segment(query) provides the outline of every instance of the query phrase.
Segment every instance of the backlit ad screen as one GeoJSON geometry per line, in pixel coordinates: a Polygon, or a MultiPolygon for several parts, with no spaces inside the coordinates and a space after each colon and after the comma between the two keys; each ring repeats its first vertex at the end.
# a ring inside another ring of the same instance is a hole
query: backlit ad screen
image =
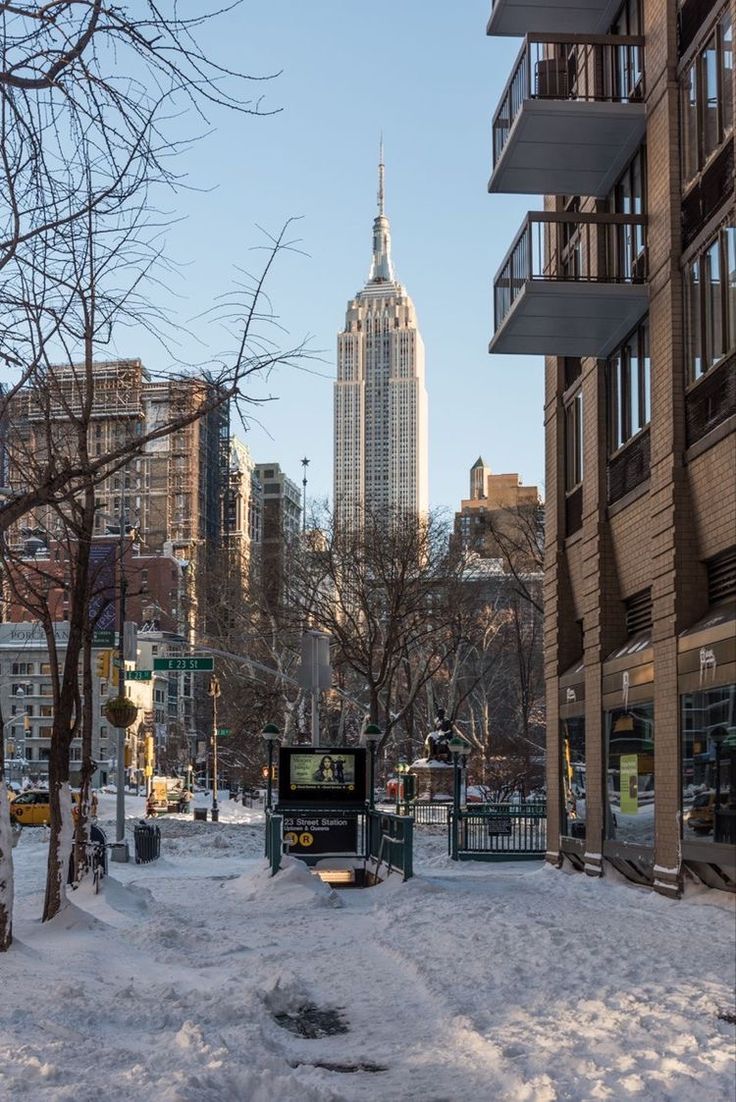
{"type": "Polygon", "coordinates": [[[362,748],[323,748],[285,747],[280,750],[279,776],[279,802],[329,804],[362,803],[365,799],[366,783],[366,751],[362,748]]]}

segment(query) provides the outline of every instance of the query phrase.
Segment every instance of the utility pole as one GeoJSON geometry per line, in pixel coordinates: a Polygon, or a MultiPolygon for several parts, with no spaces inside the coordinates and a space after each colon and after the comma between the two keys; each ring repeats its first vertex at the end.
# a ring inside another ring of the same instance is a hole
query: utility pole
{"type": "Polygon", "coordinates": [[[212,697],[213,705],[212,728],[212,766],[213,788],[211,817],[213,822],[219,821],[218,793],[217,728],[217,701],[221,692],[218,678],[213,674],[210,680],[208,694],[212,697]]]}

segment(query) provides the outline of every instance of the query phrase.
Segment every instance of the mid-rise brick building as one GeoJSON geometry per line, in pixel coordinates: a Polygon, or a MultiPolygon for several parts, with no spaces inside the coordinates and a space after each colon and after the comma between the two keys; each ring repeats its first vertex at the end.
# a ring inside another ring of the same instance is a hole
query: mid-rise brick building
{"type": "Polygon", "coordinates": [[[548,857],[600,876],[611,865],[630,878],[676,896],[688,871],[713,886],[736,888],[736,301],[736,216],[734,196],[734,0],[594,0],[582,5],[571,0],[494,0],[488,34],[526,35],[493,121],[493,168],[489,191],[545,195],[544,209],[528,214],[495,279],[493,352],[546,356],[546,626],[548,857]]]}

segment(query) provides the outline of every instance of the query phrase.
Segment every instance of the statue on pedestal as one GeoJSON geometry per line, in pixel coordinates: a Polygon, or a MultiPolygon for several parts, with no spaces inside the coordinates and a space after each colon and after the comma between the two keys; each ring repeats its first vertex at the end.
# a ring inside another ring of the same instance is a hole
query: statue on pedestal
{"type": "Polygon", "coordinates": [[[440,708],[437,712],[434,729],[427,737],[425,741],[425,756],[427,761],[435,761],[449,764],[451,760],[451,753],[448,744],[453,732],[453,724],[446,716],[445,710],[440,708]]]}

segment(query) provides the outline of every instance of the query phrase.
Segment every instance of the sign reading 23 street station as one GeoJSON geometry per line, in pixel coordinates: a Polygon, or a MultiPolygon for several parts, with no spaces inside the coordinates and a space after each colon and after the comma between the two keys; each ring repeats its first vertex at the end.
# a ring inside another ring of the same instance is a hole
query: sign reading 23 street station
{"type": "Polygon", "coordinates": [[[342,856],[357,856],[358,827],[357,814],[352,812],[341,812],[312,814],[308,813],[290,813],[285,810],[283,827],[284,841],[288,846],[288,852],[297,856],[323,855],[342,856]]]}

